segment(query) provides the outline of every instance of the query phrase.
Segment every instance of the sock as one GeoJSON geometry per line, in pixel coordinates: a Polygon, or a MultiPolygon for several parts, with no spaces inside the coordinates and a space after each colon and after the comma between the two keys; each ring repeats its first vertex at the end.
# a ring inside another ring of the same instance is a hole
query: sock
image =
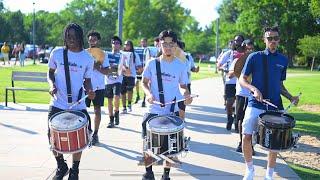
{"type": "Polygon", "coordinates": [[[150,167],[146,167],[146,172],[152,172],[152,166],[148,166],[150,167]]]}
{"type": "Polygon", "coordinates": [[[170,170],[170,168],[164,168],[164,175],[169,176],[170,170]]]}
{"type": "Polygon", "coordinates": [[[249,171],[253,170],[253,161],[249,161],[251,162],[246,162],[246,166],[247,170],[251,170],[249,171]]]}
{"type": "Polygon", "coordinates": [[[60,167],[65,163],[63,155],[59,155],[61,156],[55,156],[55,158],[57,162],[57,166],[60,167]]]}
{"type": "Polygon", "coordinates": [[[72,168],[74,170],[78,170],[79,169],[79,165],[80,161],[73,161],[72,168]]]}
{"type": "Polygon", "coordinates": [[[268,167],[267,166],[266,175],[266,176],[273,177],[274,168],[268,167]]]}

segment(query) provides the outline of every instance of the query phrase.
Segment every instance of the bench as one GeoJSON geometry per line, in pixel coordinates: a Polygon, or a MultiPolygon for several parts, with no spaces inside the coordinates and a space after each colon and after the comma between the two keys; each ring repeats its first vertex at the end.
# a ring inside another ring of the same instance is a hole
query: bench
{"type": "Polygon", "coordinates": [[[15,87],[14,84],[16,81],[33,82],[46,82],[47,84],[47,73],[41,72],[26,72],[18,71],[14,71],[12,72],[11,83],[12,87],[6,87],[5,92],[5,106],[7,106],[8,98],[8,91],[12,91],[13,98],[13,102],[16,103],[15,96],[15,91],[40,91],[47,92],[50,90],[47,88],[35,88],[29,87],[31,88],[25,87],[15,87]]]}

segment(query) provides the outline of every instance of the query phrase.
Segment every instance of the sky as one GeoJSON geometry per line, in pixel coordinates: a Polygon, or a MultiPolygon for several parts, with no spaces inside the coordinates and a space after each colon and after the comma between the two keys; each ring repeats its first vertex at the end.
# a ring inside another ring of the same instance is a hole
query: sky
{"type": "MultiPolygon", "coordinates": [[[[222,0],[178,0],[181,4],[182,7],[186,8],[191,10],[191,16],[194,16],[196,20],[200,23],[200,27],[204,27],[209,24],[219,16],[216,9],[218,8],[218,7],[222,2],[222,0]]],[[[64,9],[67,3],[73,1],[71,0],[3,0],[5,8],[7,8],[11,11],[15,11],[20,10],[24,13],[29,13],[33,12],[33,8],[35,8],[35,11],[42,10],[48,11],[51,12],[57,12],[62,9],[64,9]],[[33,2],[35,3],[33,6],[33,2]]]]}

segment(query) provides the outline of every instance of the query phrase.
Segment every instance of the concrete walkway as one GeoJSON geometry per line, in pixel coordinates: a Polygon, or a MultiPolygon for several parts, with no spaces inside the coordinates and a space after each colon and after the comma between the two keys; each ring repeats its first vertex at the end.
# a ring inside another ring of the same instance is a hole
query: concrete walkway
{"type": "MultiPolygon", "coordinates": [[[[187,126],[185,130],[185,135],[191,137],[190,152],[184,157],[178,157],[184,163],[178,168],[171,169],[171,179],[177,180],[202,179],[200,180],[225,179],[241,179],[243,175],[245,167],[242,154],[235,152],[239,137],[236,133],[227,131],[225,128],[226,117],[222,99],[223,90],[221,78],[216,78],[196,81],[192,83],[192,90],[194,94],[200,94],[199,98],[194,99],[193,104],[187,107],[187,126]]],[[[55,172],[56,162],[49,149],[46,133],[47,133],[47,105],[29,104],[14,104],[10,103],[8,107],[4,107],[4,102],[0,106],[0,136],[2,137],[0,143],[0,179],[21,180],[21,179],[38,180],[51,179],[55,172]]],[[[133,105],[133,113],[120,116],[120,124],[119,128],[107,129],[108,116],[103,113],[99,134],[100,144],[84,151],[82,160],[80,166],[80,179],[85,180],[102,180],[106,179],[111,180],[139,180],[144,171],[144,167],[136,165],[141,158],[142,142],[140,133],[142,117],[146,109],[142,108],[138,105],[133,105]]],[[[254,161],[256,173],[255,179],[263,179],[265,172],[266,162],[267,156],[266,152],[256,147],[257,153],[254,157],[254,161]]],[[[288,166],[283,160],[278,159],[275,171],[275,179],[300,179],[288,166]]],[[[162,166],[157,166],[153,168],[157,179],[160,179],[162,172],[162,166]]],[[[71,156],[67,154],[68,165],[71,166],[71,156]]],[[[92,109],[90,109],[91,118],[93,117],[92,109]]]]}

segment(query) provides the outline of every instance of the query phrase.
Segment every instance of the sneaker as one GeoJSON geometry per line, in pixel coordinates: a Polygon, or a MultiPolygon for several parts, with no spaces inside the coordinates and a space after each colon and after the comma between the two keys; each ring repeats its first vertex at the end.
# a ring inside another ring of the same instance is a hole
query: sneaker
{"type": "Polygon", "coordinates": [[[114,127],[114,123],[113,122],[109,122],[108,126],[106,127],[109,128],[113,128],[114,127]]]}
{"type": "Polygon", "coordinates": [[[163,176],[162,174],[161,180],[170,180],[170,177],[169,176],[164,174],[163,176]]]}
{"type": "Polygon", "coordinates": [[[144,102],[143,101],[141,107],[146,107],[146,103],[144,102]]]}
{"type": "Polygon", "coordinates": [[[95,144],[99,143],[99,139],[97,134],[93,134],[92,139],[92,143],[91,141],[92,145],[97,145],[95,144]]]}
{"type": "Polygon", "coordinates": [[[140,99],[139,95],[138,97],[137,95],[135,102],[136,105],[140,99]]]}
{"type": "Polygon", "coordinates": [[[274,179],[270,176],[266,175],[264,178],[264,180],[272,180],[274,179]]]}
{"type": "Polygon", "coordinates": [[[71,168],[70,167],[70,171],[69,175],[68,180],[79,180],[78,173],[79,175],[79,170],[74,170],[71,168]]]}
{"type": "Polygon", "coordinates": [[[237,148],[236,147],[236,152],[238,152],[242,153],[242,146],[240,142],[237,148]]]}
{"type": "Polygon", "coordinates": [[[66,163],[65,162],[62,166],[57,168],[55,176],[51,179],[54,180],[63,180],[63,177],[67,175],[69,171],[69,169],[66,163]]]}
{"type": "Polygon", "coordinates": [[[127,114],[127,109],[125,108],[124,107],[121,113],[122,114],[127,114]]]}
{"type": "Polygon", "coordinates": [[[243,180],[253,180],[254,174],[254,172],[255,174],[254,169],[248,170],[250,169],[246,169],[245,176],[244,174],[243,180]]]}
{"type": "Polygon", "coordinates": [[[130,105],[128,105],[128,112],[132,112],[132,106],[130,105]]]}
{"type": "Polygon", "coordinates": [[[143,180],[155,180],[154,173],[152,172],[147,172],[143,174],[142,179],[143,180]]]}

